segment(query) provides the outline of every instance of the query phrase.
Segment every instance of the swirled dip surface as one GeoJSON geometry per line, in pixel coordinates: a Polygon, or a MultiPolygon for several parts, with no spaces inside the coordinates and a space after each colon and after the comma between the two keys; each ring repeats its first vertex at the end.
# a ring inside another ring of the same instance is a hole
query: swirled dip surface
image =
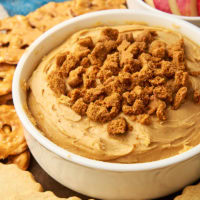
{"type": "Polygon", "coordinates": [[[167,158],[181,153],[200,143],[200,72],[200,48],[191,41],[180,34],[167,29],[140,25],[124,25],[109,27],[100,27],[82,30],[72,35],[60,46],[45,56],[32,75],[28,82],[29,87],[28,96],[28,107],[38,127],[46,137],[58,145],[74,153],[93,159],[112,162],[127,163],[147,162],[167,158]]]}

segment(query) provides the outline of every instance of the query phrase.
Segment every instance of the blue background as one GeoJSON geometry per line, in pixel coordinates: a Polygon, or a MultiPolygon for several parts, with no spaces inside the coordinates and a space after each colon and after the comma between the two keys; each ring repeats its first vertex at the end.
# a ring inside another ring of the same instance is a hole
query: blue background
{"type": "Polygon", "coordinates": [[[65,0],[0,0],[0,5],[1,3],[8,12],[10,16],[11,15],[12,16],[17,14],[26,15],[30,12],[33,11],[38,8],[50,1],[58,2],[67,1],[65,0]]]}

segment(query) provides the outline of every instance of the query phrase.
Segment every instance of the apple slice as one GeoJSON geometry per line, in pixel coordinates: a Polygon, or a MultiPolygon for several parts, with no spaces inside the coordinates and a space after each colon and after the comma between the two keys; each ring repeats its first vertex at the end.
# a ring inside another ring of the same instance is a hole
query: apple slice
{"type": "Polygon", "coordinates": [[[144,0],[144,2],[150,5],[150,6],[155,8],[155,6],[153,0],[144,0]]]}
{"type": "Polygon", "coordinates": [[[197,0],[197,4],[198,16],[200,16],[200,0],[197,0]]]}
{"type": "Polygon", "coordinates": [[[180,11],[181,15],[186,16],[196,16],[198,15],[197,10],[197,0],[176,0],[178,7],[180,11]]]}
{"type": "MultiPolygon", "coordinates": [[[[180,11],[179,10],[177,3],[175,0],[169,0],[169,5],[171,10],[173,14],[177,15],[181,15],[180,11]]],[[[199,1],[200,1],[200,0],[199,0],[199,1]]]]}
{"type": "Polygon", "coordinates": [[[153,0],[155,7],[155,8],[160,10],[161,11],[169,13],[172,13],[170,8],[168,0],[153,0]]]}

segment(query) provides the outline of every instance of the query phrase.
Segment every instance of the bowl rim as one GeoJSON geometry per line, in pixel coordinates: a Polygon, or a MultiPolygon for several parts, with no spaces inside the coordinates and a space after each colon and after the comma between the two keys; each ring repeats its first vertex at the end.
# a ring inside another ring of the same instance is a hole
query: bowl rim
{"type": "MultiPolygon", "coordinates": [[[[200,21],[200,16],[184,16],[173,14],[172,14],[165,12],[159,10],[149,5],[142,0],[134,0],[136,1],[142,6],[147,9],[153,12],[157,12],[159,14],[163,14],[169,16],[173,16],[180,19],[191,21],[196,21],[196,22],[200,21]]],[[[129,4],[128,2],[132,0],[127,0],[127,4],[129,4]]]]}
{"type": "MultiPolygon", "coordinates": [[[[41,131],[34,126],[27,114],[24,108],[24,105],[21,99],[20,91],[22,91],[21,82],[21,75],[24,68],[25,61],[37,46],[48,36],[59,30],[63,27],[69,26],[71,24],[79,22],[79,20],[86,20],[95,16],[110,15],[116,14],[133,15],[145,15],[146,17],[150,16],[157,17],[157,15],[140,11],[138,12],[126,9],[115,9],[111,10],[108,10],[89,13],[67,20],[57,25],[46,32],[34,41],[23,55],[20,60],[18,64],[14,75],[12,89],[13,99],[16,112],[26,131],[44,147],[59,156],[68,161],[90,168],[101,170],[121,172],[145,171],[149,171],[170,166],[184,161],[190,159],[200,153],[200,144],[187,151],[178,155],[161,160],[143,163],[130,163],[132,164],[113,163],[95,160],[80,156],[60,147],[51,141],[43,135],[41,131]]],[[[182,25],[191,30],[200,32],[200,29],[194,25],[179,19],[175,19],[172,17],[167,17],[163,15],[159,17],[174,23],[176,21],[177,25],[182,25]]]]}

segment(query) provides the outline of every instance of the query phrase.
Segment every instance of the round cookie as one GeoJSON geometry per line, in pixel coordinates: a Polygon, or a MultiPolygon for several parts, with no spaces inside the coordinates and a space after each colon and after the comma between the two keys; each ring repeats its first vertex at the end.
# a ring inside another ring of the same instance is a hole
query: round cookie
{"type": "Polygon", "coordinates": [[[49,191],[47,192],[43,192],[43,189],[41,185],[34,180],[34,178],[30,172],[24,171],[20,169],[15,165],[13,164],[9,165],[5,165],[0,163],[0,190],[1,200],[53,200],[82,200],[77,197],[64,198],[60,198],[56,197],[53,193],[49,191]]]}
{"type": "Polygon", "coordinates": [[[36,191],[40,192],[43,190],[41,185],[38,183],[36,183],[31,173],[29,172],[20,170],[17,166],[13,164],[9,165],[5,165],[0,163],[0,188],[1,200],[8,200],[10,195],[18,194],[26,192],[36,192],[36,191]]]}

